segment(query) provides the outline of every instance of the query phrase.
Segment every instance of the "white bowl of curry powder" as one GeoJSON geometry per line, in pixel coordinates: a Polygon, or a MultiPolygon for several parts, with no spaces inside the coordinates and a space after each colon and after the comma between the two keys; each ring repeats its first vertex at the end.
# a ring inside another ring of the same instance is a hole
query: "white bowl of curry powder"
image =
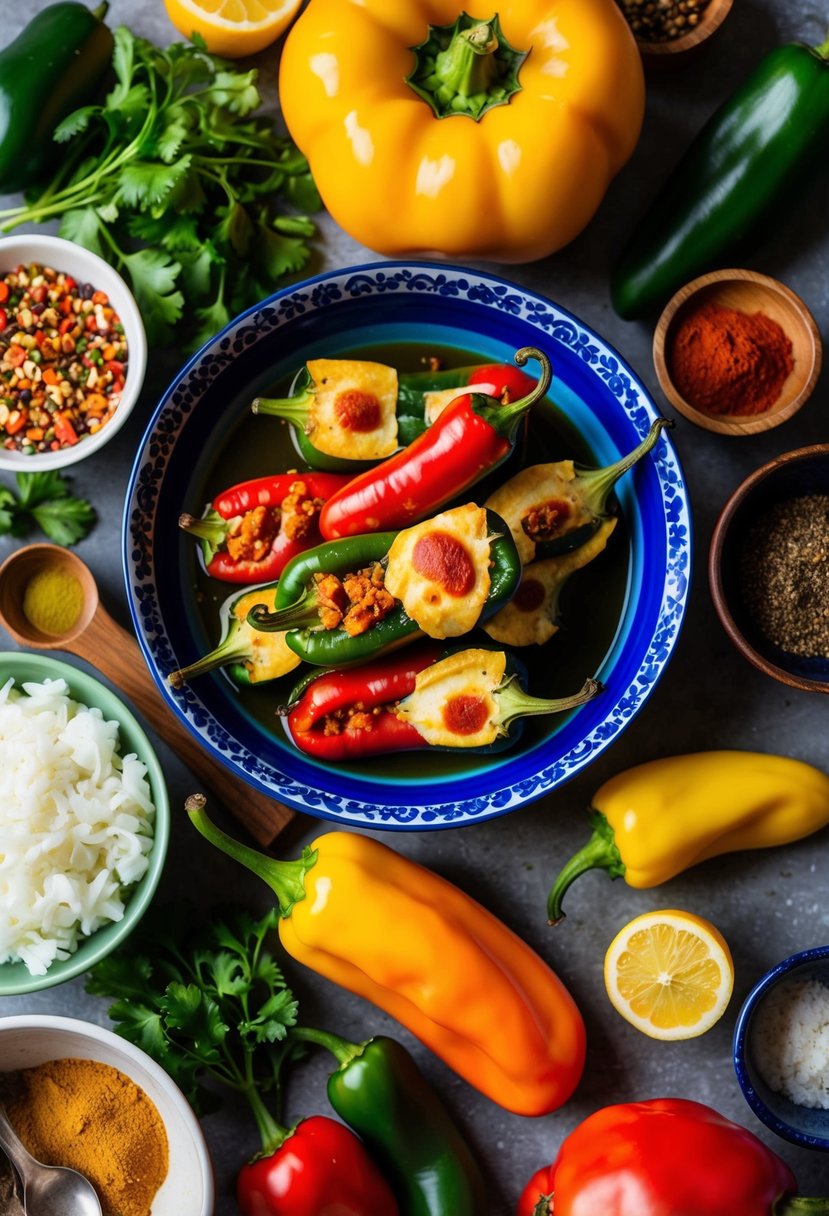
{"type": "MultiPolygon", "coordinates": [[[[105,1216],[212,1216],[214,1201],[213,1172],[203,1132],[186,1098],[165,1071],[141,1050],[109,1030],[81,1020],[49,1015],[20,1015],[0,1019],[0,1095],[12,1123],[29,1151],[42,1162],[70,1166],[87,1175],[98,1193],[105,1216]]],[[[23,1209],[14,1193],[14,1174],[0,1165],[0,1211],[22,1216],[23,1209]]]]}

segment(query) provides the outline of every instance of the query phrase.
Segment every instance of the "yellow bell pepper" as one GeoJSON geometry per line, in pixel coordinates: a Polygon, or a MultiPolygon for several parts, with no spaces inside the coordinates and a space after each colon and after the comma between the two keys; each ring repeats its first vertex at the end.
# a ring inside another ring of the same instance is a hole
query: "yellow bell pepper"
{"type": "Polygon", "coordinates": [[[291,135],[306,156],[326,207],[341,226],[359,242],[386,255],[440,255],[520,263],[544,257],[571,241],[594,215],[611,180],[630,157],[639,138],[644,106],[644,83],[639,51],[615,0],[501,0],[497,14],[480,19],[463,15],[459,0],[312,0],[287,35],[279,79],[281,109],[291,135]]]}
{"type": "Polygon", "coordinates": [[[581,1077],[585,1055],[585,1031],[581,1015],[565,986],[539,955],[491,913],[450,883],[370,837],[346,832],[323,833],[295,862],[279,862],[225,836],[204,814],[204,798],[196,794],[186,801],[192,823],[209,841],[260,876],[276,894],[282,915],[278,929],[283,947],[294,958],[339,985],[367,999],[397,1019],[468,1082],[504,1108],[522,1115],[540,1115],[556,1109],[571,1095],[581,1077]]]}
{"type": "Polygon", "coordinates": [[[548,897],[548,918],[552,924],[563,919],[562,898],[574,879],[591,868],[603,868],[614,878],[622,876],[634,888],[649,888],[665,882],[696,863],[730,852],[783,845],[811,834],[829,823],[829,776],[811,765],[785,756],[726,750],[696,753],[654,760],[621,772],[604,784],[593,797],[591,810],[592,838],[560,871],[548,897]]]}

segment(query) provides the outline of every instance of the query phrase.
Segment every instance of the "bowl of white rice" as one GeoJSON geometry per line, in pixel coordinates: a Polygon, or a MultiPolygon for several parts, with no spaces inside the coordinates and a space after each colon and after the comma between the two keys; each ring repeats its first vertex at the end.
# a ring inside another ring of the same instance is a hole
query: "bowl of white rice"
{"type": "Polygon", "coordinates": [[[757,982],[742,1005],[736,1025],[733,1048],[734,1065],[741,1090],[754,1113],[778,1135],[794,1143],[813,1149],[829,1151],[829,945],[814,947],[791,956],[776,965],[757,982]]]}
{"type": "Polygon", "coordinates": [[[26,993],[55,985],[87,971],[125,939],[149,905],[161,876],[169,840],[169,803],[162,769],[146,734],[131,711],[108,687],[79,669],[48,656],[0,652],[0,996],[26,993]]]}

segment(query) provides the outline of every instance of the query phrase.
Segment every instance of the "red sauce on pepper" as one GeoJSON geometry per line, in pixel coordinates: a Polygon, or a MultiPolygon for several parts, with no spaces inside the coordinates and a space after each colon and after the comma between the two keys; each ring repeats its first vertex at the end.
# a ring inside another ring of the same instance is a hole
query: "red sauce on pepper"
{"type": "Polygon", "coordinates": [[[532,612],[539,608],[543,602],[545,593],[543,586],[536,578],[524,578],[519,586],[512,602],[519,611],[526,612],[532,612]]]}
{"type": "Polygon", "coordinates": [[[340,392],[335,399],[334,406],[338,421],[345,429],[361,433],[373,431],[379,427],[381,420],[381,410],[379,401],[374,394],[355,389],[340,392]]]}
{"type": "Polygon", "coordinates": [[[443,707],[442,715],[444,724],[449,731],[459,736],[466,736],[476,734],[485,726],[488,719],[488,710],[486,700],[478,694],[458,694],[450,699],[443,707]]]}
{"type": "Polygon", "coordinates": [[[571,505],[565,500],[558,500],[552,499],[532,507],[521,520],[521,528],[531,540],[538,542],[552,539],[561,533],[571,514],[571,505]]]}
{"type": "Polygon", "coordinates": [[[462,597],[471,591],[476,581],[475,567],[467,551],[461,542],[448,533],[433,531],[417,539],[412,552],[412,563],[416,572],[431,581],[439,584],[452,597],[462,597]]]}

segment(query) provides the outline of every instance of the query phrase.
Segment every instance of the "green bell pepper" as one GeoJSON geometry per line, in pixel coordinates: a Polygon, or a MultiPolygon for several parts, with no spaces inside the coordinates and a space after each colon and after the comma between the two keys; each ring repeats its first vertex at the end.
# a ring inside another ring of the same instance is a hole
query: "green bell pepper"
{"type": "Polygon", "coordinates": [[[817,48],[795,43],[773,49],[703,127],[639,223],[610,278],[613,307],[624,318],[634,318],[663,305],[675,290],[704,271],[723,264],[737,248],[759,237],[810,178],[826,167],[829,138],[829,40],[817,48]]]}
{"type": "Polygon", "coordinates": [[[114,45],[113,33],[101,20],[109,8],[106,1],[93,10],[71,0],[49,6],[36,14],[16,39],[0,52],[0,194],[26,190],[54,166],[59,147],[52,138],[55,129],[72,111],[94,100],[98,88],[111,62],[114,45]]]}
{"type": "Polygon", "coordinates": [[[289,1037],[318,1044],[330,1050],[340,1065],[329,1077],[327,1085],[328,1098],[335,1112],[359,1134],[389,1180],[404,1216],[479,1216],[488,1209],[486,1186],[472,1152],[437,1093],[427,1082],[409,1052],[399,1042],[381,1035],[354,1045],[333,1034],[309,1028],[293,1028],[289,1037]]]}
{"type": "MultiPolygon", "coordinates": [[[[340,627],[325,629],[320,626],[319,601],[314,578],[317,574],[345,575],[377,563],[384,564],[397,532],[378,532],[330,541],[305,552],[288,563],[275,587],[275,610],[270,611],[263,602],[251,608],[246,620],[256,630],[285,632],[285,640],[289,648],[303,660],[317,667],[336,667],[368,661],[423,635],[420,627],[399,604],[384,617],[355,637],[340,627]]],[[[514,541],[505,522],[493,512],[487,510],[487,523],[490,536],[490,589],[480,620],[495,614],[515,593],[521,578],[521,564],[514,541]]]]}

